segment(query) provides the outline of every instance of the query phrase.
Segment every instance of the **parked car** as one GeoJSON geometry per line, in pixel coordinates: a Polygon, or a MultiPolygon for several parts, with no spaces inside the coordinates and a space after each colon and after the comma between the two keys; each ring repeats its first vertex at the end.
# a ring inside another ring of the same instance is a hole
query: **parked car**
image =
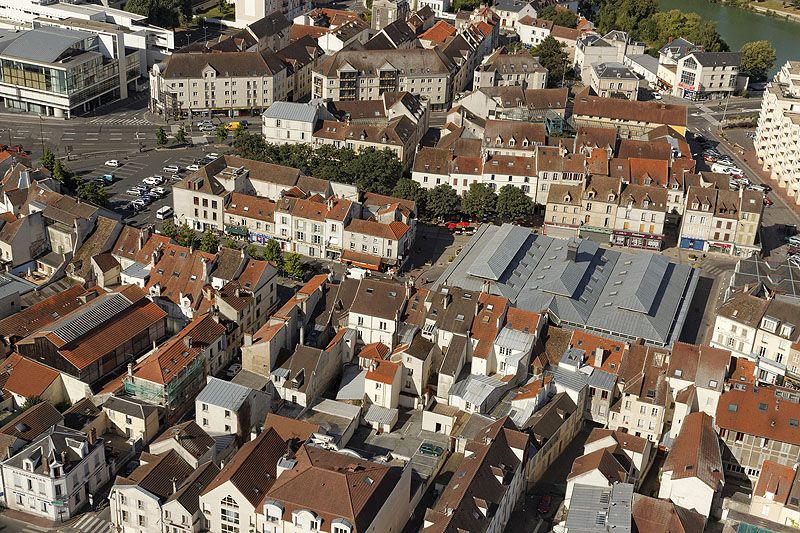
{"type": "Polygon", "coordinates": [[[216,128],[211,124],[205,124],[198,126],[198,130],[202,132],[210,132],[215,130],[216,128]]]}
{"type": "Polygon", "coordinates": [[[162,220],[166,220],[172,216],[174,212],[172,206],[164,206],[157,210],[156,215],[156,219],[162,220]]]}
{"type": "Polygon", "coordinates": [[[168,190],[162,187],[154,187],[154,188],[150,190],[150,194],[154,194],[158,197],[163,197],[167,195],[168,194],[168,190]]]}
{"type": "Polygon", "coordinates": [[[104,186],[106,185],[110,185],[113,183],[115,178],[113,174],[109,173],[110,174],[105,174],[101,176],[94,178],[94,182],[104,186]]]}
{"type": "Polygon", "coordinates": [[[240,123],[242,128],[248,128],[249,126],[249,122],[246,120],[241,120],[240,123]]]}
{"type": "Polygon", "coordinates": [[[236,376],[236,375],[242,368],[241,364],[238,363],[234,363],[227,369],[226,374],[227,377],[232,378],[236,376]]]}
{"type": "Polygon", "coordinates": [[[421,454],[426,455],[440,457],[444,452],[443,448],[433,443],[427,442],[423,442],[420,446],[419,450],[421,454]]]}
{"type": "Polygon", "coordinates": [[[225,129],[230,132],[231,131],[235,131],[242,128],[242,126],[241,122],[237,121],[233,121],[225,124],[225,129]]]}
{"type": "Polygon", "coordinates": [[[197,164],[190,164],[192,165],[188,165],[186,169],[191,172],[198,171],[200,168],[201,167],[197,164]]]}
{"type": "Polygon", "coordinates": [[[164,179],[160,176],[153,176],[143,179],[143,183],[148,184],[146,185],[154,186],[161,185],[164,181],[164,179]]]}
{"type": "Polygon", "coordinates": [[[141,209],[147,206],[149,202],[147,202],[141,198],[137,198],[131,202],[133,205],[137,206],[141,209]]]}
{"type": "Polygon", "coordinates": [[[767,188],[764,185],[760,184],[750,184],[747,188],[750,190],[761,192],[767,192],[767,188]]]}
{"type": "Polygon", "coordinates": [[[800,235],[794,235],[786,239],[789,244],[795,246],[800,246],[800,235]]]}
{"type": "Polygon", "coordinates": [[[168,165],[163,167],[164,171],[172,174],[179,173],[181,170],[179,166],[177,165],[168,165]]]}
{"type": "Polygon", "coordinates": [[[125,191],[126,194],[135,196],[139,196],[141,193],[141,192],[138,188],[132,187],[125,191]]]}
{"type": "Polygon", "coordinates": [[[791,256],[788,258],[789,263],[796,267],[800,267],[800,254],[796,254],[791,256]]]}
{"type": "Polygon", "coordinates": [[[120,161],[115,159],[110,159],[112,160],[108,160],[104,163],[105,165],[106,166],[113,167],[117,167],[121,166],[120,161]]]}
{"type": "Polygon", "coordinates": [[[209,152],[206,157],[212,160],[212,161],[220,157],[220,154],[215,152],[209,152]]]}
{"type": "Polygon", "coordinates": [[[770,198],[765,195],[763,199],[763,201],[764,205],[768,207],[774,205],[774,203],[770,198]]]}

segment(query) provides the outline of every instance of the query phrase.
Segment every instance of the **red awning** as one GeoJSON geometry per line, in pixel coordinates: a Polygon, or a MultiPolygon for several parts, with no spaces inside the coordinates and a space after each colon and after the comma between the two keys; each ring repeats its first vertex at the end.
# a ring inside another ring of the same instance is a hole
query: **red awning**
{"type": "Polygon", "coordinates": [[[356,266],[376,271],[380,270],[381,258],[378,256],[358,252],[350,250],[345,250],[342,254],[342,260],[356,266]]]}

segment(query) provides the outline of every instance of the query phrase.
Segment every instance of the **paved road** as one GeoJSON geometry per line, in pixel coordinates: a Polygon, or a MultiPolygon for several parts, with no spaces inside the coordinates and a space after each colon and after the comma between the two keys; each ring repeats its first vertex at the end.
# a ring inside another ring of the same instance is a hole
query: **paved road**
{"type": "Polygon", "coordinates": [[[85,513],[76,520],[71,521],[65,525],[60,525],[56,527],[49,527],[36,525],[0,514],[0,532],[5,533],[108,533],[115,530],[109,520],[109,510],[107,508],[98,513],[85,513]]]}

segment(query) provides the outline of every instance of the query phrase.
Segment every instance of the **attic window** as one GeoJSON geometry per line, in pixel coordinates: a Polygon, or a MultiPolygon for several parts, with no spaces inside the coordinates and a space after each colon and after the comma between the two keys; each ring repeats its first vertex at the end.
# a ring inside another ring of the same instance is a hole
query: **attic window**
{"type": "Polygon", "coordinates": [[[463,295],[463,299],[467,300],[471,300],[472,298],[472,294],[470,293],[464,293],[463,295]]]}
{"type": "Polygon", "coordinates": [[[674,373],[676,377],[681,377],[682,375],[682,370],[680,369],[675,369],[675,371],[674,373]]]}
{"type": "Polygon", "coordinates": [[[464,316],[463,314],[459,314],[456,316],[456,320],[459,321],[464,321],[464,316]]]}
{"type": "Polygon", "coordinates": [[[191,281],[195,281],[197,278],[197,276],[195,275],[193,275],[190,277],[191,281]]]}
{"type": "Polygon", "coordinates": [[[796,419],[790,419],[789,422],[790,427],[798,427],[798,420],[796,419]]]}
{"type": "Polygon", "coordinates": [[[654,399],[655,397],[655,390],[651,389],[650,388],[647,392],[647,398],[654,399]]]}
{"type": "Polygon", "coordinates": [[[686,465],[685,468],[686,471],[689,471],[694,469],[694,465],[686,465]]]}
{"type": "Polygon", "coordinates": [[[765,403],[759,403],[758,408],[758,410],[762,412],[766,412],[768,408],[767,404],[765,403]]]}
{"type": "Polygon", "coordinates": [[[718,382],[715,380],[709,380],[709,387],[711,388],[715,388],[718,386],[718,382]]]}
{"type": "Polygon", "coordinates": [[[389,297],[394,298],[398,295],[397,294],[395,291],[390,291],[389,293],[389,297]]]}
{"type": "Polygon", "coordinates": [[[728,405],[728,411],[731,412],[738,412],[738,405],[732,403],[728,405]]]}
{"type": "Polygon", "coordinates": [[[373,290],[373,288],[369,287],[367,289],[366,287],[366,292],[371,294],[371,293],[375,292],[373,290]]]}

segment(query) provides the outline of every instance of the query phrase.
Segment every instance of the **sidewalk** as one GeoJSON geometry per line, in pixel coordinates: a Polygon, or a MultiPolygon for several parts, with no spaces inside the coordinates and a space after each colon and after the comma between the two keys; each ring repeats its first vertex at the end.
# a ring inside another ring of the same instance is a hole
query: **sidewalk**
{"type": "Polygon", "coordinates": [[[5,517],[17,521],[44,528],[56,528],[67,524],[57,521],[51,521],[44,518],[7,508],[5,508],[1,514],[5,517]]]}

